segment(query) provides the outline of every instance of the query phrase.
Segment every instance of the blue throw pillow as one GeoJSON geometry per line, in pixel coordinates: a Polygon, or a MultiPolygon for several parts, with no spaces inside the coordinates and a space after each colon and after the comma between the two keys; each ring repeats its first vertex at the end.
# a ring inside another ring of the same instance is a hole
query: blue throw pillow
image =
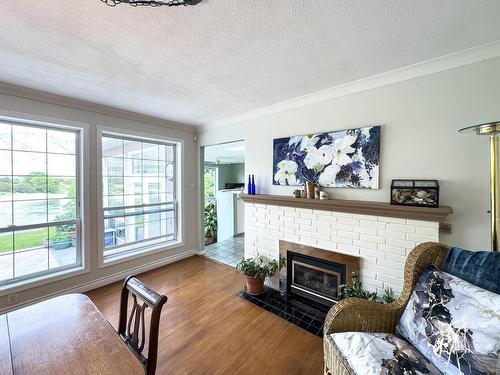
{"type": "Polygon", "coordinates": [[[500,294],[500,252],[484,251],[470,251],[457,248],[450,248],[442,268],[444,272],[448,273],[467,281],[475,285],[498,294],[500,294]]]}

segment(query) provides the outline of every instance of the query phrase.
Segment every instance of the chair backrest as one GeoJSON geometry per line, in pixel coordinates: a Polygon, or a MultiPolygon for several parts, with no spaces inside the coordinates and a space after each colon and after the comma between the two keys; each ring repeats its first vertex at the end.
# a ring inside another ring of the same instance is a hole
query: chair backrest
{"type": "Polygon", "coordinates": [[[145,371],[147,375],[154,375],[156,370],[158,345],[158,340],[160,317],[162,307],[167,301],[167,297],[159,294],[145,285],[133,276],[129,276],[125,281],[122,288],[120,304],[120,311],[118,333],[128,346],[134,353],[145,367],[145,371]],[[147,357],[143,354],[146,340],[145,333],[146,329],[144,317],[145,311],[148,307],[152,310],[149,328],[149,337],[147,357]],[[133,302],[129,317],[127,319],[128,309],[128,299],[130,293],[132,296],[133,302]]]}

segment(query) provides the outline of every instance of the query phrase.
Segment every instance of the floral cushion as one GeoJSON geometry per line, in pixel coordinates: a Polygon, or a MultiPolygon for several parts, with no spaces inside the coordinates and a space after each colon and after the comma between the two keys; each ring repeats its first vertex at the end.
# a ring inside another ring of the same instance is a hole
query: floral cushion
{"type": "Polygon", "coordinates": [[[346,333],[335,333],[331,335],[333,341],[344,357],[353,371],[357,374],[364,375],[402,375],[441,374],[441,372],[420,353],[415,347],[399,337],[393,334],[378,333],[348,332],[346,333]]]}
{"type": "Polygon", "coordinates": [[[461,374],[469,375],[492,374],[500,373],[500,295],[491,292],[476,286],[456,277],[438,270],[432,266],[425,270],[417,283],[410,300],[401,318],[398,328],[399,333],[418,348],[431,362],[443,372],[450,375],[461,374]]]}

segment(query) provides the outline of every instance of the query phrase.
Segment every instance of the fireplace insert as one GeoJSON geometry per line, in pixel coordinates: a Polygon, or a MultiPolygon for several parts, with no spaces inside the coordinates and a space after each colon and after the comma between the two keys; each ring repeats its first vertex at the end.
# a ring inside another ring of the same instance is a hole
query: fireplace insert
{"type": "Polygon", "coordinates": [[[346,283],[346,265],[341,264],[305,255],[287,251],[287,292],[290,297],[297,296],[317,302],[330,307],[340,299],[340,286],[346,283]]]}

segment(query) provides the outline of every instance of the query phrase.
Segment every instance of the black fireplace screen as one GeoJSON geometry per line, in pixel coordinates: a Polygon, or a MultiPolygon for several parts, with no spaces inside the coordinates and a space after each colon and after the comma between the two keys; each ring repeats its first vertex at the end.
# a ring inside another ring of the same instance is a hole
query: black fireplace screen
{"type": "Polygon", "coordinates": [[[330,306],[340,299],[340,286],[346,283],[346,265],[340,264],[309,256],[288,251],[287,254],[287,291],[290,296],[296,295],[325,305],[330,306]]]}
{"type": "Polygon", "coordinates": [[[341,276],[340,273],[322,268],[302,263],[302,262],[293,261],[293,270],[292,268],[293,279],[292,283],[297,286],[300,286],[312,291],[333,299],[339,299],[339,294],[340,280],[341,276]]]}

